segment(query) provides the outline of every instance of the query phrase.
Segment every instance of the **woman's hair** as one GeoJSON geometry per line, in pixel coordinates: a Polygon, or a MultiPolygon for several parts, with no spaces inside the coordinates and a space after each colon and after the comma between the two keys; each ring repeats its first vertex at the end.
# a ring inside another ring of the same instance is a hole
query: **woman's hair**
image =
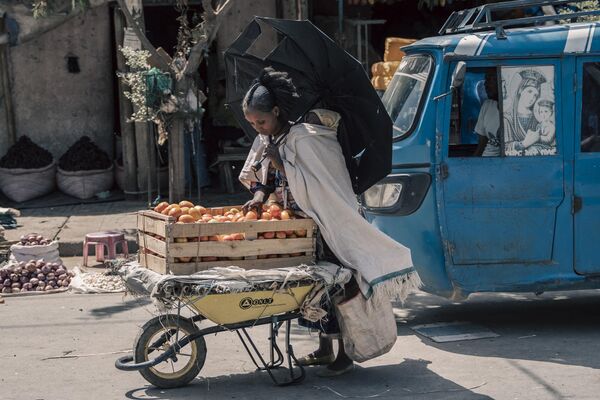
{"type": "MultiPolygon", "coordinates": [[[[520,100],[522,92],[528,87],[531,87],[537,90],[538,94],[537,93],[537,98],[539,98],[541,89],[541,84],[538,82],[530,80],[525,79],[520,82],[520,83],[517,90],[517,96],[519,100],[515,102],[514,103],[514,109],[516,113],[516,111],[518,107],[518,103],[520,100]]],[[[533,109],[533,106],[531,106],[530,109],[533,109]]]]}
{"type": "Polygon", "coordinates": [[[249,109],[253,109],[262,112],[270,112],[276,105],[280,110],[279,120],[287,122],[289,114],[293,107],[295,102],[299,97],[297,90],[287,72],[276,71],[271,67],[266,67],[261,72],[259,76],[254,82],[244,97],[242,104],[244,113],[249,109]]]}

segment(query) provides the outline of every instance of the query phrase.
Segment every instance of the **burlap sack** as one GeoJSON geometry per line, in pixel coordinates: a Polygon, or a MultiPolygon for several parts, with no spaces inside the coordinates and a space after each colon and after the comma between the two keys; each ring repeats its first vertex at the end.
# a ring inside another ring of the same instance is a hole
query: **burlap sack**
{"type": "Polygon", "coordinates": [[[401,61],[394,61],[392,62],[380,62],[373,64],[371,68],[373,76],[385,76],[392,77],[396,71],[401,61]]]}
{"type": "Polygon", "coordinates": [[[374,76],[371,80],[371,82],[376,90],[386,90],[387,87],[390,81],[391,81],[391,77],[383,76],[374,76]]]}
{"type": "Polygon", "coordinates": [[[397,338],[397,328],[392,306],[390,300],[380,296],[373,295],[367,300],[360,292],[353,297],[335,305],[336,312],[344,345],[344,349],[349,358],[357,362],[363,362],[384,354],[391,350],[397,338]]]}
{"type": "Polygon", "coordinates": [[[0,168],[0,188],[5,195],[10,199],[16,202],[24,202],[47,194],[53,191],[55,187],[56,164],[53,162],[45,167],[37,169],[10,169],[0,168]]]}
{"type": "Polygon", "coordinates": [[[388,37],[385,41],[384,61],[388,62],[393,61],[400,61],[405,54],[400,48],[409,45],[415,42],[417,40],[412,39],[392,37],[388,37]]]}
{"type": "Polygon", "coordinates": [[[114,177],[113,167],[112,164],[110,168],[103,170],[77,171],[65,171],[59,168],[56,176],[58,187],[63,193],[81,199],[88,199],[93,197],[97,194],[104,191],[109,190],[113,187],[114,177]]]}

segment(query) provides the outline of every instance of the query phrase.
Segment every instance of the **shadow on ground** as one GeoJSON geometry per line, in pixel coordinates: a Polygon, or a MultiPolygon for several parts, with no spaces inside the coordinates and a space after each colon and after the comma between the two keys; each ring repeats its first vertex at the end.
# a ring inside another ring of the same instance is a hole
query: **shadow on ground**
{"type": "Polygon", "coordinates": [[[146,297],[140,297],[121,302],[120,304],[105,307],[93,308],[89,312],[92,316],[100,318],[104,318],[136,308],[145,306],[151,303],[150,299],[146,297]]]}
{"type": "Polygon", "coordinates": [[[407,359],[400,364],[365,368],[357,366],[354,372],[335,378],[321,378],[315,375],[316,368],[309,368],[304,382],[298,385],[283,387],[274,387],[266,373],[257,372],[196,379],[192,384],[182,388],[165,390],[149,386],[132,390],[126,393],[126,398],[135,400],[140,399],[195,399],[199,398],[214,399],[262,399],[283,396],[287,399],[318,399],[322,400],[346,398],[371,398],[438,399],[482,400],[492,398],[473,392],[472,388],[465,388],[440,376],[428,368],[430,361],[407,359]]]}
{"type": "Polygon", "coordinates": [[[498,338],[446,343],[436,343],[425,337],[417,335],[423,342],[440,350],[466,355],[485,357],[497,357],[516,360],[530,360],[580,366],[600,369],[600,359],[590,356],[590,349],[597,349],[600,338],[600,290],[587,290],[589,291],[547,293],[540,296],[525,294],[478,294],[461,303],[455,303],[433,296],[425,294],[414,295],[406,302],[404,307],[397,310],[398,332],[400,336],[417,334],[409,327],[415,325],[441,322],[466,321],[484,326],[499,334],[498,338]]]}

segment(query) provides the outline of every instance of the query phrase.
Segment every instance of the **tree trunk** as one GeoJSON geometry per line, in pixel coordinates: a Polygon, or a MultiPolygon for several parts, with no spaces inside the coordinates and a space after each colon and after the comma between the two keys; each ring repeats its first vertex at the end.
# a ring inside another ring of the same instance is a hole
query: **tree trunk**
{"type": "MultiPolygon", "coordinates": [[[[121,134],[122,144],[122,151],[123,165],[125,174],[124,191],[127,199],[132,199],[137,197],[138,188],[137,181],[137,161],[135,135],[133,123],[128,122],[128,118],[133,112],[131,101],[125,97],[122,80],[118,78],[119,105],[121,134]]],[[[114,16],[114,25],[117,54],[117,70],[123,72],[127,69],[125,62],[124,57],[117,47],[123,43],[124,29],[124,23],[122,14],[116,7],[113,14],[114,16]]]]}
{"type": "MultiPolygon", "coordinates": [[[[185,118],[181,113],[176,113],[173,118],[168,140],[169,150],[169,203],[182,201],[185,196],[185,139],[184,135],[185,129],[185,118]]],[[[186,94],[188,87],[185,79],[182,81],[177,81],[175,85],[176,87],[176,93],[180,93],[185,90],[186,94]]],[[[178,95],[176,96],[181,99],[182,97],[178,95]]]]}
{"type": "Polygon", "coordinates": [[[204,34],[202,39],[193,46],[186,61],[181,69],[175,68],[157,51],[144,34],[141,27],[136,22],[127,8],[125,0],[117,0],[129,25],[135,32],[141,41],[143,48],[149,51],[159,63],[164,64],[160,69],[164,71],[170,71],[175,78],[175,89],[174,96],[179,102],[180,111],[174,114],[169,131],[169,202],[177,202],[183,199],[185,195],[185,132],[186,114],[180,110],[186,110],[186,97],[193,84],[193,77],[202,61],[203,53],[214,39],[224,16],[231,7],[233,1],[227,0],[218,3],[217,8],[213,7],[211,0],[201,0],[204,8],[202,26],[204,34]]]}
{"type": "MultiPolygon", "coordinates": [[[[5,113],[6,117],[6,124],[9,141],[8,142],[9,146],[14,144],[16,141],[16,128],[10,81],[9,66],[9,48],[8,44],[0,44],[0,84],[2,87],[2,91],[0,93],[3,93],[5,113]]],[[[5,31],[5,17],[0,17],[0,35],[5,31]]]]}

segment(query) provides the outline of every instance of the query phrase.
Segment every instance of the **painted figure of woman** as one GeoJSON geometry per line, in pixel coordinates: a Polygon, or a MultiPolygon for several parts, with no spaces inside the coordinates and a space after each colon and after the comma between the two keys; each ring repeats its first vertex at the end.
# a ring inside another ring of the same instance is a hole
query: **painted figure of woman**
{"type": "Polygon", "coordinates": [[[518,72],[522,79],[519,85],[512,104],[512,110],[504,115],[504,125],[506,152],[507,155],[522,155],[522,151],[515,148],[515,144],[524,140],[530,131],[537,132],[539,123],[535,117],[533,110],[534,106],[540,95],[541,85],[546,82],[546,78],[538,71],[532,69],[529,69],[518,72]]]}

